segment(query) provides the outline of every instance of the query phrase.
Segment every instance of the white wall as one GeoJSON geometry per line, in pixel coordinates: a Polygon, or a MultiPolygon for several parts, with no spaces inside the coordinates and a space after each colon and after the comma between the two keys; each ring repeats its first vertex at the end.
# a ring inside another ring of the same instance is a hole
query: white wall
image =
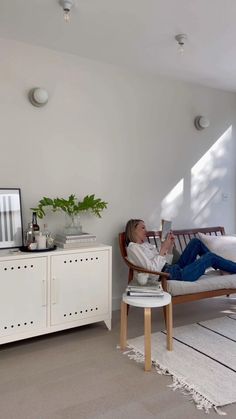
{"type": "MultiPolygon", "coordinates": [[[[117,233],[124,228],[125,221],[132,217],[142,217],[149,227],[159,227],[160,216],[173,218],[175,228],[192,226],[225,225],[227,232],[235,232],[235,175],[234,171],[236,98],[235,94],[169,80],[164,78],[150,78],[107,65],[56,52],[11,41],[0,40],[1,56],[0,88],[1,144],[0,187],[21,187],[25,226],[31,217],[30,207],[36,204],[42,196],[65,197],[72,193],[81,198],[85,195],[93,193],[107,201],[109,205],[101,220],[94,217],[83,216],[82,221],[85,230],[97,234],[98,240],[113,246],[113,295],[115,308],[126,282],[126,271],[118,251],[117,233]],[[49,90],[50,99],[47,105],[41,109],[33,107],[27,99],[27,91],[34,86],[44,87],[49,90]],[[199,132],[194,128],[193,119],[198,114],[207,115],[212,123],[209,129],[199,132]],[[226,193],[226,201],[222,200],[222,193],[226,193]]],[[[50,214],[46,220],[52,230],[56,231],[64,221],[62,216],[50,214]]]]}

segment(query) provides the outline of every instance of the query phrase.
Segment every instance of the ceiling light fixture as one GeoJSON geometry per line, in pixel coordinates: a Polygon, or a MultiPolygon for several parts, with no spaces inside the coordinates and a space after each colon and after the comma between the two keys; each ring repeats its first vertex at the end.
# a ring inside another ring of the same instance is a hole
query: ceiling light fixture
{"type": "Polygon", "coordinates": [[[66,23],[67,21],[67,24],[70,20],[70,13],[71,9],[74,4],[74,0],[60,0],[60,5],[62,6],[64,13],[64,19],[66,23]]]}
{"type": "Polygon", "coordinates": [[[179,51],[180,55],[183,55],[184,53],[184,46],[187,39],[187,35],[185,34],[179,34],[175,36],[175,40],[177,41],[178,45],[178,53],[179,51]]]}

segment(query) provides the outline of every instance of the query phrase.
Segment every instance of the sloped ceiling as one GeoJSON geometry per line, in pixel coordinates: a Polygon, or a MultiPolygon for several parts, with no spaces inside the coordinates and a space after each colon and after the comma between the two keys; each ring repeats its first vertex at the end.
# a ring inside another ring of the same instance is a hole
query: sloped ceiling
{"type": "Polygon", "coordinates": [[[153,75],[165,75],[169,77],[233,91],[236,91],[236,0],[95,0],[77,0],[71,12],[71,22],[67,25],[63,19],[63,12],[58,0],[0,0],[0,37],[24,42],[78,55],[84,57],[109,63],[153,75]],[[177,51],[177,44],[174,38],[177,33],[186,33],[188,37],[184,55],[180,56],[177,51]]]}

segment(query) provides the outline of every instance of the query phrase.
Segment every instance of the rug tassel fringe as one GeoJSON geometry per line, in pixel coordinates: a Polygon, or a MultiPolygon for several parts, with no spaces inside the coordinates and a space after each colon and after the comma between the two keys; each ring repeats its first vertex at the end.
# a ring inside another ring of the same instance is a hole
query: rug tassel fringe
{"type": "MultiPolygon", "coordinates": [[[[197,409],[202,410],[203,410],[207,413],[209,413],[209,411],[212,407],[219,415],[226,415],[226,412],[224,412],[207,399],[203,396],[195,389],[184,382],[184,380],[179,379],[173,376],[173,382],[172,384],[168,386],[174,390],[179,389],[184,395],[189,396],[189,394],[196,405],[197,409]]],[[[157,370],[161,366],[156,365],[157,370]]]]}
{"type": "MultiPolygon", "coordinates": [[[[227,413],[223,411],[199,393],[197,390],[185,383],[185,381],[176,377],[172,374],[165,368],[161,367],[158,363],[152,363],[155,368],[157,373],[164,375],[168,375],[172,377],[173,383],[167,386],[174,390],[179,389],[183,394],[187,396],[191,396],[191,398],[196,405],[197,409],[206,411],[204,412],[208,414],[210,409],[213,408],[217,414],[222,415],[227,415],[227,413]]],[[[139,363],[143,363],[145,359],[143,354],[136,350],[132,347],[128,346],[128,350],[122,353],[126,355],[131,359],[139,363]]]]}
{"type": "Polygon", "coordinates": [[[124,355],[128,355],[129,358],[136,361],[137,363],[141,363],[145,361],[144,355],[138,351],[135,351],[132,347],[131,349],[129,346],[126,348],[129,348],[127,351],[123,352],[124,355]]]}

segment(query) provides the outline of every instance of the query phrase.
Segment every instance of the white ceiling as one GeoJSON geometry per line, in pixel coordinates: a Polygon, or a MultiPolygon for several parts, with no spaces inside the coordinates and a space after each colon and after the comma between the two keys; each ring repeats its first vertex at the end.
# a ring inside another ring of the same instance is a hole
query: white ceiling
{"type": "Polygon", "coordinates": [[[0,37],[22,41],[85,57],[152,74],[160,74],[174,78],[229,90],[236,91],[236,0],[76,0],[76,4],[71,11],[71,22],[67,25],[63,20],[63,13],[58,0],[0,0],[0,37]],[[188,38],[183,58],[177,52],[177,46],[174,36],[179,33],[186,33],[188,38]]]}

